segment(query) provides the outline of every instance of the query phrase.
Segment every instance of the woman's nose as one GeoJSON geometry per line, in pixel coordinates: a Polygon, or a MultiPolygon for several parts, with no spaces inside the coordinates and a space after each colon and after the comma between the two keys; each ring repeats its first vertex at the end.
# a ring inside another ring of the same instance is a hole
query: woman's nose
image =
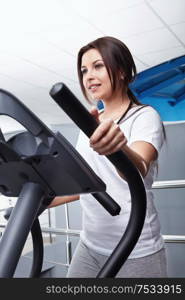
{"type": "Polygon", "coordinates": [[[86,77],[88,80],[94,78],[94,70],[93,69],[89,69],[87,73],[87,77],[86,77]]]}

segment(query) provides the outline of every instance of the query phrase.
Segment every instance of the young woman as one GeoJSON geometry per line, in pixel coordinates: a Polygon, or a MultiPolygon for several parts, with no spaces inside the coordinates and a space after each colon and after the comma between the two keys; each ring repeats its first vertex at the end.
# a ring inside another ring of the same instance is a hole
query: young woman
{"type": "Polygon", "coordinates": [[[88,102],[94,102],[100,99],[104,102],[104,111],[100,114],[96,108],[91,110],[92,115],[99,121],[99,125],[89,140],[81,131],[77,145],[77,150],[90,165],[95,172],[107,184],[107,191],[121,207],[121,213],[115,217],[110,216],[91,195],[87,194],[74,196],[58,197],[53,200],[51,207],[79,199],[83,210],[83,226],[80,240],[73,257],[67,277],[95,277],[121,238],[129,220],[131,205],[130,193],[127,183],[124,179],[124,175],[117,171],[104,155],[109,155],[119,150],[123,151],[138,169],[143,178],[147,194],[147,212],[144,226],[140,237],[134,249],[116,277],[166,277],[166,261],[164,243],[160,231],[159,219],[153,201],[153,195],[151,189],[156,170],[158,155],[164,140],[164,135],[162,123],[158,114],[152,107],[141,105],[129,88],[129,84],[134,80],[136,73],[136,68],[131,54],[126,45],[119,40],[112,37],[102,37],[81,48],[78,55],[78,72],[81,88],[88,102]]]}

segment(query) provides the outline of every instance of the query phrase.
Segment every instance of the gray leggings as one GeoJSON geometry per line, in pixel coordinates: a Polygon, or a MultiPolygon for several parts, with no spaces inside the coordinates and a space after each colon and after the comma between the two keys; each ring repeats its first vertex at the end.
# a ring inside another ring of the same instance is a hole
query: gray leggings
{"type": "MultiPolygon", "coordinates": [[[[153,254],[144,257],[131,259],[127,259],[127,260],[116,276],[122,278],[145,278],[154,277],[152,278],[161,277],[167,277],[167,268],[165,250],[164,248],[159,251],[153,254]]],[[[106,261],[108,257],[97,253],[90,249],[80,240],[73,256],[71,264],[68,271],[67,278],[95,278],[99,271],[106,261]]]]}

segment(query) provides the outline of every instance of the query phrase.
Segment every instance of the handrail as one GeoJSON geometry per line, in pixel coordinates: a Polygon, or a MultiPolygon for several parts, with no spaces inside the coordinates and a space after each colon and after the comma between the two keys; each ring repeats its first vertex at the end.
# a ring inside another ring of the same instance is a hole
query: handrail
{"type": "MultiPolygon", "coordinates": [[[[70,230],[55,228],[50,228],[44,227],[40,229],[42,229],[42,232],[49,233],[51,233],[59,235],[65,235],[76,236],[80,236],[80,230],[68,229],[70,230]]],[[[162,235],[165,242],[172,242],[181,243],[185,242],[185,235],[162,235]]]]}
{"type": "MultiPolygon", "coordinates": [[[[42,227],[42,232],[47,233],[51,233],[59,235],[64,235],[79,236],[81,231],[80,230],[70,229],[67,230],[62,228],[54,228],[42,227]]],[[[162,235],[164,239],[165,242],[176,242],[178,243],[185,242],[185,235],[162,235]]]]}
{"type": "MultiPolygon", "coordinates": [[[[45,227],[41,227],[42,232],[45,233],[50,233],[58,235],[65,235],[76,236],[80,236],[80,234],[81,230],[69,229],[68,230],[64,228],[45,227]]],[[[185,235],[162,235],[165,242],[176,242],[178,243],[185,242],[185,235]]],[[[7,226],[4,224],[0,224],[0,228],[4,228],[7,226]]]]}
{"type": "MultiPolygon", "coordinates": [[[[60,228],[44,227],[40,228],[42,229],[42,232],[47,233],[52,233],[58,235],[63,235],[78,236],[80,235],[81,230],[70,229],[60,228]]],[[[1,224],[0,226],[1,228],[1,224]]]]}
{"type": "Polygon", "coordinates": [[[155,181],[153,185],[152,184],[152,189],[160,189],[175,188],[185,188],[185,180],[169,180],[167,181],[155,181]]]}
{"type": "MultiPolygon", "coordinates": [[[[66,235],[75,236],[79,236],[81,231],[80,230],[70,229],[67,230],[62,228],[56,228],[42,227],[42,232],[47,233],[52,233],[58,235],[66,235]]],[[[185,235],[162,235],[164,239],[165,242],[174,242],[178,243],[185,242],[185,235]]]]}
{"type": "Polygon", "coordinates": [[[185,235],[163,235],[164,241],[168,243],[185,243],[185,235]]]}

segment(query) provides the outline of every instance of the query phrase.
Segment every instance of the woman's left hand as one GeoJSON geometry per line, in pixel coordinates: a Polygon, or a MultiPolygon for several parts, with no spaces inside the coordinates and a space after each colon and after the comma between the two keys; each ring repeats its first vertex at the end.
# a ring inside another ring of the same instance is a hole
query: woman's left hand
{"type": "MultiPolygon", "coordinates": [[[[127,144],[127,140],[120,128],[113,120],[109,119],[102,121],[96,129],[90,139],[90,147],[92,147],[94,151],[102,155],[109,155],[117,151],[122,150],[123,146],[127,144]]],[[[98,116],[96,111],[92,109],[91,113],[98,121],[98,116]]]]}

